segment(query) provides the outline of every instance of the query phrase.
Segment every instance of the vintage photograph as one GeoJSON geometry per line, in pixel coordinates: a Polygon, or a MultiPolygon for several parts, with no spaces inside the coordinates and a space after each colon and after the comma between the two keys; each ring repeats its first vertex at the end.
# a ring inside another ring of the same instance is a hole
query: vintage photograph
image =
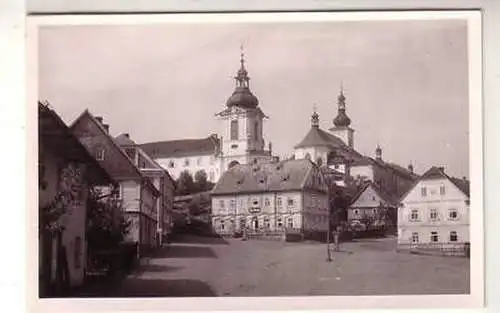
{"type": "Polygon", "coordinates": [[[471,260],[474,250],[472,214],[483,208],[471,202],[471,124],[470,42],[467,18],[362,20],[320,20],[241,21],[236,14],[234,22],[199,21],[151,23],[40,25],[37,31],[37,101],[38,141],[38,296],[42,298],[358,296],[393,295],[469,295],[471,291],[471,260]]]}

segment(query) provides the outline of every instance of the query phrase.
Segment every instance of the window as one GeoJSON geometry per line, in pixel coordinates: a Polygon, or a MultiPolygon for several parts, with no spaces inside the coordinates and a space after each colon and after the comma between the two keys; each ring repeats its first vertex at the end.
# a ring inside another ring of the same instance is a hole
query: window
{"type": "Polygon", "coordinates": [[[232,120],[230,126],[230,139],[233,140],[238,140],[238,120],[232,120]]]}
{"type": "Polygon", "coordinates": [[[185,159],[184,162],[184,166],[186,167],[190,165],[189,159],[185,159]]]}
{"type": "Polygon", "coordinates": [[[270,202],[269,198],[265,198],[264,204],[267,208],[268,207],[270,206],[270,202]]]}
{"type": "Polygon", "coordinates": [[[431,242],[438,242],[439,239],[438,234],[436,231],[432,231],[434,232],[431,232],[431,238],[430,236],[431,242]]]}
{"type": "Polygon", "coordinates": [[[458,240],[458,236],[456,231],[451,231],[450,234],[450,242],[457,242],[458,240]]]}
{"type": "Polygon", "coordinates": [[[236,206],[236,200],[230,200],[230,207],[233,208],[236,206]]]}
{"type": "Polygon", "coordinates": [[[198,166],[201,165],[202,161],[202,159],[200,156],[197,160],[197,164],[198,166]]]}
{"type": "Polygon", "coordinates": [[[457,220],[458,218],[458,213],[456,209],[451,209],[449,210],[449,214],[448,216],[450,220],[457,220]]]}
{"type": "Polygon", "coordinates": [[[282,219],[283,218],[278,218],[277,221],[277,226],[281,228],[283,226],[282,219]]]}
{"type": "Polygon", "coordinates": [[[270,222],[268,217],[265,217],[264,220],[264,225],[266,229],[269,229],[270,227],[270,222]]]}
{"type": "Polygon", "coordinates": [[[410,215],[410,219],[411,221],[415,221],[418,220],[419,216],[418,218],[418,210],[416,209],[412,209],[410,215]]]}
{"type": "Polygon", "coordinates": [[[293,206],[294,204],[294,200],[292,198],[288,198],[287,201],[288,206],[293,206]]]}
{"type": "Polygon", "coordinates": [[[427,189],[426,187],[422,187],[421,190],[421,196],[423,197],[427,196],[427,189]]]}
{"type": "Polygon", "coordinates": [[[431,209],[430,212],[430,218],[432,221],[436,221],[438,217],[437,210],[435,209],[431,209]]]}
{"type": "Polygon", "coordinates": [[[240,221],[240,229],[244,229],[246,224],[246,222],[245,218],[241,218],[240,221]]]}
{"type": "Polygon", "coordinates": [[[224,208],[224,200],[220,200],[219,204],[220,202],[220,208],[224,208]]]}
{"type": "Polygon", "coordinates": [[[339,165],[337,164],[335,164],[334,167],[334,169],[339,169],[339,165]]]}
{"type": "Polygon", "coordinates": [[[375,208],[372,210],[374,215],[375,214],[377,213],[377,209],[375,208]]]}
{"type": "Polygon", "coordinates": [[[252,203],[254,207],[255,206],[258,206],[259,205],[259,201],[255,199],[254,199],[252,203]]]}
{"type": "Polygon", "coordinates": [[[359,210],[355,209],[357,210],[354,210],[354,215],[358,215],[359,214],[359,210]]]}
{"type": "Polygon", "coordinates": [[[419,241],[419,236],[418,232],[413,232],[412,235],[412,243],[418,243],[419,241]]]}
{"type": "Polygon", "coordinates": [[[279,197],[277,199],[277,206],[281,206],[282,204],[282,199],[283,198],[279,197]]]}
{"type": "Polygon", "coordinates": [[[254,135],[255,137],[254,138],[256,142],[259,138],[259,126],[258,121],[255,121],[254,126],[254,135]]]}
{"type": "Polygon", "coordinates": [[[100,147],[96,149],[96,160],[101,161],[103,161],[105,158],[105,150],[102,148],[100,147]]]}
{"type": "Polygon", "coordinates": [[[74,249],[74,265],[75,269],[79,269],[81,266],[81,260],[82,246],[82,242],[81,237],[77,237],[75,238],[74,249]]]}
{"type": "Polygon", "coordinates": [[[174,161],[169,161],[168,166],[170,168],[174,168],[175,166],[175,165],[174,161]]]}
{"type": "Polygon", "coordinates": [[[443,185],[441,186],[440,187],[440,195],[445,195],[445,186],[443,185]]]}
{"type": "Polygon", "coordinates": [[[288,223],[288,228],[293,228],[293,220],[294,219],[290,218],[289,217],[288,221],[287,225],[288,223]]]}
{"type": "Polygon", "coordinates": [[[225,229],[224,221],[221,221],[220,224],[220,229],[223,230],[225,229]]]}

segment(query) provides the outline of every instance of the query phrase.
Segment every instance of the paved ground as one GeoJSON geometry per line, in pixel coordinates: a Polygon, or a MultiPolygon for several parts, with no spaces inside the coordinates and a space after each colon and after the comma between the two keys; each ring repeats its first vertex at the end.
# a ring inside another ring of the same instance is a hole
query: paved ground
{"type": "Polygon", "coordinates": [[[333,253],[334,261],[326,262],[326,245],[317,243],[291,243],[267,241],[243,241],[236,239],[225,240],[194,237],[184,237],[181,242],[174,243],[160,251],[136,272],[131,275],[117,287],[101,291],[101,296],[126,297],[137,296],[144,297],[221,296],[275,296],[308,295],[363,295],[426,294],[456,294],[469,292],[469,259],[454,257],[424,256],[394,252],[396,238],[366,239],[355,242],[344,243],[340,252],[333,253]]]}

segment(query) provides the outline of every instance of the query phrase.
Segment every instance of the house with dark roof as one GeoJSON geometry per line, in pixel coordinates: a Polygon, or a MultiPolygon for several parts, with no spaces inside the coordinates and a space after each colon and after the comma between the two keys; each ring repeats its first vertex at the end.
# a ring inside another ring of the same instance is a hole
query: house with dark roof
{"type": "Polygon", "coordinates": [[[225,170],[236,164],[254,164],[271,161],[272,148],[270,142],[267,148],[264,138],[264,120],[268,118],[264,113],[259,105],[259,101],[250,88],[250,78],[246,69],[244,56],[242,52],[240,62],[240,66],[234,78],[236,85],[234,90],[228,99],[223,110],[215,114],[215,117],[224,123],[224,131],[221,136],[213,135],[199,139],[189,139],[143,143],[139,146],[153,158],[175,178],[179,177],[182,172],[187,171],[194,176],[197,171],[205,171],[210,182],[217,182],[225,170]]]}
{"type": "Polygon", "coordinates": [[[87,263],[87,242],[86,231],[89,189],[100,186],[112,189],[117,184],[110,175],[94,158],[73,134],[57,113],[46,104],[38,103],[38,114],[39,156],[38,160],[39,172],[39,187],[38,191],[39,207],[39,241],[39,263],[40,297],[52,296],[53,287],[57,285],[64,285],[71,288],[79,286],[83,284],[87,263]]]}
{"type": "Polygon", "coordinates": [[[408,192],[401,197],[401,206],[398,213],[398,248],[403,249],[430,249],[455,248],[461,251],[469,241],[469,227],[470,205],[469,182],[465,177],[461,179],[449,176],[442,167],[434,166],[424,173],[408,192]]]}
{"type": "Polygon", "coordinates": [[[398,199],[388,194],[378,186],[371,181],[367,181],[360,186],[357,193],[352,197],[350,206],[348,207],[347,222],[351,225],[358,222],[362,224],[370,224],[365,226],[370,227],[386,229],[392,226],[397,227],[397,221],[395,217],[397,216],[398,199]]]}
{"type": "Polygon", "coordinates": [[[109,132],[109,125],[104,123],[102,117],[95,117],[86,109],[73,123],[71,127],[72,132],[95,158],[99,163],[119,184],[118,197],[122,201],[123,213],[131,223],[131,227],[127,236],[127,241],[134,243],[138,245],[138,256],[140,256],[158,245],[157,240],[157,226],[158,222],[157,211],[157,200],[160,195],[160,191],[156,188],[151,179],[144,175],[139,168],[127,154],[121,146],[109,132]]]}
{"type": "Polygon", "coordinates": [[[245,165],[236,165],[227,170],[222,176],[212,191],[212,224],[216,232],[223,235],[229,235],[239,232],[244,232],[249,235],[276,236],[283,236],[289,233],[296,233],[305,238],[320,233],[326,234],[328,227],[328,187],[323,174],[318,166],[309,160],[303,159],[245,165]]]}
{"type": "Polygon", "coordinates": [[[115,138],[116,143],[120,146],[125,153],[140,171],[142,175],[149,179],[159,191],[159,196],[156,203],[157,235],[157,243],[160,247],[171,233],[173,220],[172,214],[175,192],[175,182],[167,170],[161,166],[137,144],[131,139],[129,133],[124,133],[115,138]]]}

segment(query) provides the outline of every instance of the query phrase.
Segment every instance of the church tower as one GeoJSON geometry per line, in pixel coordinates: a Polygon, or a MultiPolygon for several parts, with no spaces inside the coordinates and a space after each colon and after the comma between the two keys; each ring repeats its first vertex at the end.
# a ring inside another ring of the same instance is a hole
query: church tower
{"type": "Polygon", "coordinates": [[[241,50],[240,67],[235,77],[235,89],[227,101],[225,110],[216,115],[224,121],[224,128],[222,142],[222,148],[223,168],[227,168],[235,164],[241,164],[258,163],[264,159],[268,160],[270,155],[270,151],[265,151],[265,144],[263,134],[263,122],[267,117],[260,108],[258,98],[250,91],[250,78],[246,69],[244,54],[241,50]]]}
{"type": "Polygon", "coordinates": [[[343,92],[343,88],[341,87],[340,93],[338,97],[338,112],[336,116],[333,121],[334,127],[329,129],[331,133],[339,138],[347,145],[352,148],[354,148],[354,130],[350,126],[351,122],[350,118],[346,115],[346,105],[345,101],[346,99],[343,92]]]}

